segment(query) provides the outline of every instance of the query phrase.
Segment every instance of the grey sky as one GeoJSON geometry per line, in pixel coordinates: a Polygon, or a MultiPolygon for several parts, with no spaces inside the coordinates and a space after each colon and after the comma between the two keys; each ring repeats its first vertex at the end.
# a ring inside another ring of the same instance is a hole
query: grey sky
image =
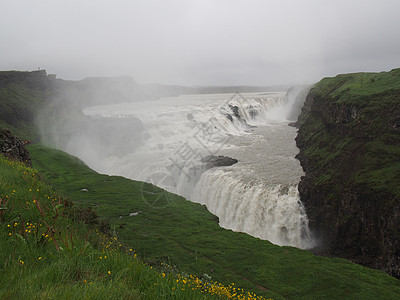
{"type": "Polygon", "coordinates": [[[357,71],[380,71],[400,67],[400,0],[196,0],[125,0],[56,0],[0,0],[0,69],[32,70],[40,67],[65,79],[80,79],[90,76],[107,76],[130,75],[138,82],[154,82],[190,85],[231,85],[238,84],[261,85],[309,82],[314,82],[325,76],[357,71]]]}

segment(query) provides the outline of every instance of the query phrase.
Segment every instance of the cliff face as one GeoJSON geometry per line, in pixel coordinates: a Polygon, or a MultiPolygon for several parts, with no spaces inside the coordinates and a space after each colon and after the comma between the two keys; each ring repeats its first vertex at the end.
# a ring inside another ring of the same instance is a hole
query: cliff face
{"type": "Polygon", "coordinates": [[[306,174],[299,183],[299,193],[308,213],[311,228],[320,243],[319,253],[342,256],[369,267],[380,269],[396,277],[400,277],[400,68],[388,72],[339,75],[334,78],[326,78],[318,83],[310,90],[297,123],[299,130],[296,140],[300,151],[298,157],[306,174]]]}
{"type": "Polygon", "coordinates": [[[0,71],[0,125],[12,130],[16,134],[21,137],[34,139],[39,136],[34,124],[36,116],[45,103],[49,93],[51,85],[51,81],[44,70],[42,71],[25,72],[13,71],[0,71]]]}

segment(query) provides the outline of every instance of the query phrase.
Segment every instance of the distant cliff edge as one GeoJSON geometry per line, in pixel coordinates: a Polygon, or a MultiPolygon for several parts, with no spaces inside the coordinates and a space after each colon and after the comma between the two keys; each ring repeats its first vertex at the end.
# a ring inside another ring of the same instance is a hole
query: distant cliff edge
{"type": "Polygon", "coordinates": [[[318,252],[327,255],[334,255],[344,257],[366,266],[382,270],[396,277],[400,278],[400,69],[395,69],[389,72],[346,74],[323,79],[310,90],[297,123],[299,129],[296,141],[300,151],[298,157],[305,172],[299,185],[299,193],[308,213],[311,228],[320,244],[318,252]]]}

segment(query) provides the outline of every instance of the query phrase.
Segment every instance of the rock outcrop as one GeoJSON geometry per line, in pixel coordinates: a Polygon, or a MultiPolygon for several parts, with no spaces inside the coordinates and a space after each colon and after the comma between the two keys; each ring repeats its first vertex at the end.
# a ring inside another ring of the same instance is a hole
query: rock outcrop
{"type": "Polygon", "coordinates": [[[218,156],[210,155],[202,158],[200,162],[205,163],[205,168],[208,169],[215,167],[226,166],[230,166],[238,162],[238,160],[225,156],[218,156]]]}
{"type": "Polygon", "coordinates": [[[3,153],[7,157],[21,162],[30,167],[32,167],[32,163],[28,151],[25,147],[26,142],[21,141],[21,140],[13,135],[9,130],[5,130],[0,128],[0,153],[3,153]]]}
{"type": "Polygon", "coordinates": [[[400,117],[400,68],[391,71],[377,74],[367,73],[340,75],[333,78],[326,78],[318,83],[310,90],[297,123],[299,130],[296,140],[300,151],[298,157],[306,174],[301,180],[299,187],[300,196],[309,217],[311,229],[320,243],[319,253],[344,257],[366,266],[382,270],[396,277],[400,277],[400,117]]]}

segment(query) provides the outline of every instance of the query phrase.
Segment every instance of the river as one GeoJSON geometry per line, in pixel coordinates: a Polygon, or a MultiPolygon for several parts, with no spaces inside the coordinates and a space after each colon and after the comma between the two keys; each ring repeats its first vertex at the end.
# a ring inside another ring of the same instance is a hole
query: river
{"type": "Polygon", "coordinates": [[[123,156],[111,155],[99,161],[84,160],[96,171],[112,175],[120,175],[132,179],[151,182],[167,190],[181,195],[194,202],[205,204],[208,210],[219,217],[220,226],[267,240],[279,245],[286,245],[302,248],[311,248],[313,244],[308,227],[308,220],[303,206],[299,198],[297,186],[303,173],[301,166],[295,156],[299,152],[295,144],[296,128],[289,126],[289,117],[294,99],[288,99],[286,92],[270,93],[218,94],[186,95],[142,102],[125,103],[87,108],[83,112],[88,116],[94,118],[134,118],[140,120],[144,126],[134,151],[123,156]],[[201,160],[210,155],[215,156],[224,156],[237,159],[238,163],[232,165],[208,168],[201,160]]]}

